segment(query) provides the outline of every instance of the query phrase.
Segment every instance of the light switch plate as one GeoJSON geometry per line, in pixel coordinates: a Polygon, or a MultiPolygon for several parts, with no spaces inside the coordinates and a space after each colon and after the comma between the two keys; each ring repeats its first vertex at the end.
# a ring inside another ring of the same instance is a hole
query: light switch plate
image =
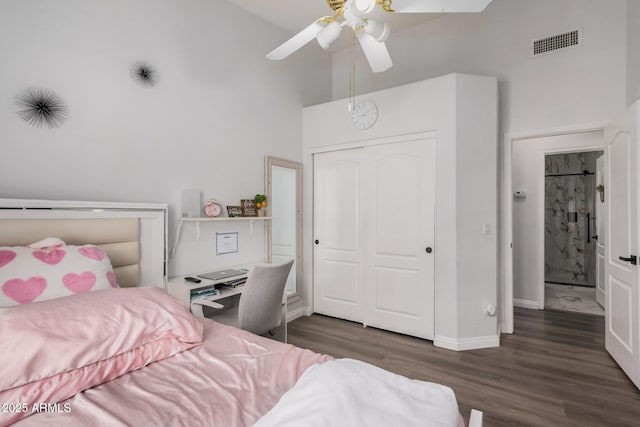
{"type": "Polygon", "coordinates": [[[485,235],[490,235],[491,233],[491,224],[489,223],[484,223],[483,225],[482,234],[485,235]]]}

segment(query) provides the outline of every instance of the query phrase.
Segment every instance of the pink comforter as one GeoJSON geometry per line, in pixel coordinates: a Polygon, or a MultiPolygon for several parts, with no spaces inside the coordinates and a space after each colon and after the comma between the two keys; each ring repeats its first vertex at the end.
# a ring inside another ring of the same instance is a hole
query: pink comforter
{"type": "Polygon", "coordinates": [[[48,425],[78,426],[250,426],[278,402],[281,396],[295,384],[297,380],[308,367],[330,359],[330,357],[264,338],[205,319],[201,319],[204,326],[203,343],[199,346],[96,387],[86,390],[63,402],[49,412],[41,412],[30,416],[14,424],[20,427],[48,425]]]}

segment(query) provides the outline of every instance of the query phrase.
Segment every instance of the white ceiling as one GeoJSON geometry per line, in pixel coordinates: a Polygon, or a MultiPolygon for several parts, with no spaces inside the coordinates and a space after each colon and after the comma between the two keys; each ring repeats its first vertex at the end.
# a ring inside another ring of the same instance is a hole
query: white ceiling
{"type": "MultiPolygon", "coordinates": [[[[333,10],[327,5],[326,0],[228,0],[253,14],[288,32],[291,37],[321,17],[333,15],[333,10]]],[[[384,21],[390,25],[392,32],[441,16],[443,14],[394,14],[386,13],[381,10],[375,13],[380,15],[384,21]]],[[[342,37],[331,46],[331,51],[339,50],[348,46],[348,38],[343,31],[342,37]]]]}

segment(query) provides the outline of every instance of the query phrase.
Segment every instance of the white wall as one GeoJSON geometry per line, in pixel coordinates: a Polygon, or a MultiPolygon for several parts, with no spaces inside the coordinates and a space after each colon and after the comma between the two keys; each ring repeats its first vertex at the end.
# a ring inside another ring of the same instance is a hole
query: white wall
{"type": "Polygon", "coordinates": [[[513,253],[514,259],[513,284],[513,297],[515,305],[530,308],[544,309],[543,285],[544,281],[544,154],[603,150],[604,140],[602,131],[587,132],[518,140],[514,141],[512,148],[513,191],[525,190],[527,199],[518,199],[513,201],[513,253]]]}
{"type": "MultiPolygon", "coordinates": [[[[498,155],[498,91],[497,82],[493,79],[493,84],[478,84],[474,77],[462,75],[456,81],[456,172],[456,212],[458,308],[458,334],[459,338],[489,337],[495,334],[497,329],[496,317],[487,317],[484,311],[487,304],[498,306],[498,246],[497,242],[498,228],[498,155]],[[494,104],[485,101],[494,99],[494,104]]],[[[451,238],[445,234],[442,238],[451,238]]]]}
{"type": "MultiPolygon", "coordinates": [[[[325,101],[330,97],[330,55],[301,52],[282,62],[270,62],[263,56],[287,37],[286,33],[222,0],[109,0],[50,0],[0,1],[0,190],[0,197],[153,202],[169,202],[171,241],[175,234],[181,189],[201,188],[204,199],[215,198],[227,204],[239,204],[239,200],[264,192],[264,155],[301,161],[302,106],[325,101]],[[64,99],[70,110],[70,118],[59,129],[33,128],[17,117],[14,99],[24,88],[38,86],[52,90],[64,99]],[[129,66],[136,60],[147,60],[158,70],[159,82],[153,89],[136,86],[129,77],[129,66]]],[[[187,225],[169,274],[175,274],[262,257],[264,244],[262,224],[256,225],[254,239],[250,239],[248,223],[217,227],[207,223],[202,229],[206,240],[194,241],[195,225],[187,225]],[[215,257],[213,239],[215,231],[240,231],[240,254],[215,257]]]]}
{"type": "MultiPolygon", "coordinates": [[[[496,76],[500,85],[501,133],[546,129],[580,123],[606,122],[625,107],[626,0],[493,0],[481,14],[450,14],[391,34],[387,42],[394,66],[384,73],[372,74],[358,48],[356,89],[360,93],[387,88],[454,72],[496,76]],[[531,57],[529,47],[533,40],[574,30],[579,27],[583,28],[583,46],[531,57]]],[[[348,49],[333,54],[333,99],[348,96],[349,58],[348,49]]]]}
{"type": "MultiPolygon", "coordinates": [[[[497,282],[497,246],[495,229],[497,225],[497,83],[494,78],[468,75],[449,75],[365,95],[377,103],[380,114],[375,126],[365,131],[356,130],[352,125],[346,99],[310,107],[304,109],[304,131],[305,194],[312,195],[313,176],[311,169],[313,153],[319,150],[336,149],[369,144],[377,140],[400,140],[422,132],[435,132],[437,143],[435,254],[435,345],[458,349],[493,346],[498,343],[496,318],[484,315],[483,310],[486,304],[496,304],[497,282]],[[482,235],[485,222],[495,231],[488,235],[482,235]]],[[[310,286],[312,279],[312,199],[307,196],[304,207],[305,283],[310,286]]],[[[305,304],[312,306],[311,292],[307,287],[305,304]]]]}
{"type": "Polygon", "coordinates": [[[640,2],[636,0],[627,0],[627,78],[626,103],[628,106],[640,98],[640,2]]]}

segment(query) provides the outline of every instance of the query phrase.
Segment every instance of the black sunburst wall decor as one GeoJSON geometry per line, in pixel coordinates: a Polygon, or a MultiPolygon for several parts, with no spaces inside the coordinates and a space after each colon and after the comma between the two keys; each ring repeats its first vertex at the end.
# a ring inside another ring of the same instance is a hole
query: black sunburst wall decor
{"type": "Polygon", "coordinates": [[[132,80],[140,86],[145,87],[153,87],[157,82],[157,71],[149,63],[145,62],[136,62],[131,66],[130,73],[132,80]]]}
{"type": "Polygon", "coordinates": [[[16,103],[21,109],[17,111],[17,115],[26,122],[35,127],[42,127],[45,125],[51,128],[58,127],[62,125],[68,116],[68,108],[62,99],[54,93],[46,89],[38,88],[26,88],[24,92],[16,96],[16,103]]]}

